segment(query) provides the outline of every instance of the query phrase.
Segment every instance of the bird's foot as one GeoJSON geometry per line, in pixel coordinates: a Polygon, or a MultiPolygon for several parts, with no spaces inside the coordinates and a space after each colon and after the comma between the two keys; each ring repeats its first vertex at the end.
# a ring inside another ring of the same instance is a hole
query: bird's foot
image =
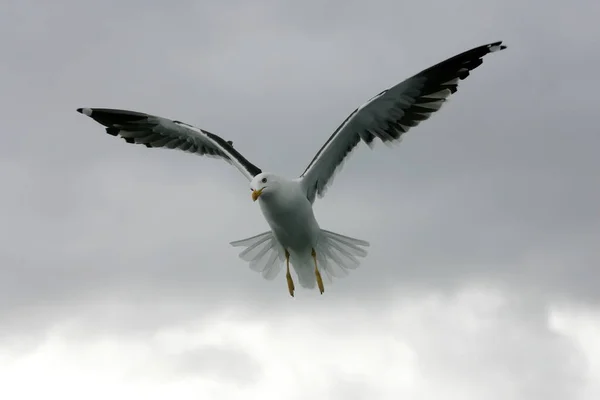
{"type": "Polygon", "coordinates": [[[286,265],[287,269],[286,276],[288,287],[289,292],[292,297],[294,297],[294,293],[295,289],[294,283],[292,277],[290,273],[289,264],[290,253],[286,250],[285,249],[286,265]]]}
{"type": "Polygon", "coordinates": [[[314,261],[315,267],[315,272],[316,280],[320,291],[320,295],[324,293],[324,286],[322,278],[319,270],[318,269],[316,257],[316,253],[313,247],[312,252],[312,254],[311,254],[314,261]]]}
{"type": "Polygon", "coordinates": [[[289,292],[292,297],[294,297],[295,286],[290,273],[288,272],[286,275],[288,287],[289,292]]]}
{"type": "Polygon", "coordinates": [[[318,269],[315,269],[315,273],[317,282],[320,292],[320,294],[323,294],[324,292],[324,286],[321,275],[318,269]]]}

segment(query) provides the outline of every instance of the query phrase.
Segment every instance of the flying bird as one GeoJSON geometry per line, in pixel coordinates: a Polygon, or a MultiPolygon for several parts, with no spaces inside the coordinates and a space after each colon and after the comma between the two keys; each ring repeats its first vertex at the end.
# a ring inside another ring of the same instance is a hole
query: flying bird
{"type": "Polygon", "coordinates": [[[471,71],[481,65],[484,55],[507,48],[499,41],[471,49],[432,66],[381,92],[353,111],[330,136],[299,177],[289,179],[261,169],[246,158],[234,147],[232,142],[206,130],[175,120],[138,112],[116,109],[94,108],[80,108],[76,110],[105,126],[108,134],[122,137],[127,143],[142,144],[147,147],[177,149],[192,153],[219,158],[233,165],[249,180],[252,201],[257,201],[271,230],[230,244],[244,248],[238,256],[250,264],[251,269],[261,273],[265,279],[273,280],[285,264],[289,294],[294,297],[295,285],[289,269],[291,263],[302,288],[313,289],[317,285],[321,294],[325,293],[323,279],[329,282],[335,277],[341,277],[360,265],[359,259],[367,255],[368,242],[320,228],[313,212],[315,197],[322,197],[346,158],[361,141],[372,147],[376,138],[385,143],[399,142],[404,134],[439,110],[449,96],[457,91],[459,81],[468,77],[471,71]]]}

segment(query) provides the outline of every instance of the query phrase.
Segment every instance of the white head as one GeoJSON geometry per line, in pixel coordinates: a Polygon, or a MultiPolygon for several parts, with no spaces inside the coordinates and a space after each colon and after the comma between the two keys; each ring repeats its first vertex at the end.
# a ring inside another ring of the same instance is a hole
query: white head
{"type": "Polygon", "coordinates": [[[276,175],[269,173],[264,172],[255,176],[250,183],[250,188],[252,192],[252,198],[254,202],[260,197],[266,198],[272,194],[274,190],[278,187],[280,183],[279,179],[276,175]]]}

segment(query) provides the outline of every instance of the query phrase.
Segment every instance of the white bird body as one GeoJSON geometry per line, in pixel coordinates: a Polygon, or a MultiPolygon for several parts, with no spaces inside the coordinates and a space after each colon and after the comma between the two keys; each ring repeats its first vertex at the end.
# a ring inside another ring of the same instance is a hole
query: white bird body
{"type": "Polygon", "coordinates": [[[262,213],[270,228],[279,246],[288,251],[290,255],[290,262],[299,278],[301,286],[312,288],[315,283],[311,253],[313,249],[317,248],[322,235],[320,227],[315,217],[312,206],[307,198],[299,180],[291,180],[271,174],[262,173],[256,176],[251,183],[251,188],[263,188],[258,200],[262,213]],[[261,186],[261,179],[267,179],[267,183],[261,186]]]}
{"type": "Polygon", "coordinates": [[[266,175],[269,183],[277,181],[277,190],[264,190],[258,200],[262,213],[275,236],[281,245],[291,252],[300,253],[305,250],[309,250],[317,245],[320,229],[313,212],[312,204],[308,200],[303,192],[299,181],[287,179],[270,174],[261,174],[256,177],[261,178],[266,175]]]}
{"type": "Polygon", "coordinates": [[[438,111],[450,95],[457,91],[459,81],[468,77],[470,72],[482,64],[482,57],[489,53],[504,49],[502,42],[495,42],[468,50],[424,70],[373,97],[352,112],[334,132],[298,178],[289,179],[265,172],[250,162],[233,147],[233,143],[207,131],[182,122],[148,114],[124,110],[79,107],[78,111],[104,125],[108,134],[122,137],[129,143],[137,143],[152,147],[175,148],[196,154],[217,157],[233,165],[249,180],[253,199],[257,201],[270,230],[246,239],[230,242],[234,246],[246,247],[239,256],[250,263],[250,268],[261,273],[263,277],[270,280],[277,276],[283,263],[287,264],[288,291],[293,297],[295,288],[289,270],[290,262],[298,275],[301,286],[312,289],[318,283],[321,294],[324,290],[320,271],[324,272],[325,280],[331,282],[332,277],[341,277],[360,265],[357,257],[366,257],[368,242],[321,229],[313,213],[313,204],[316,198],[323,196],[335,173],[355,147],[362,141],[371,147],[376,138],[387,144],[400,141],[405,133],[438,111]]]}

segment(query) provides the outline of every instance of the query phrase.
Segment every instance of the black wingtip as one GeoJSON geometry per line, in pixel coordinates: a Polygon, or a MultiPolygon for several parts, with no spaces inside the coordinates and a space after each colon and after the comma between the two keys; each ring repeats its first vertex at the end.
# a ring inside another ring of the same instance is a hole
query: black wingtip
{"type": "Polygon", "coordinates": [[[488,47],[490,52],[494,52],[506,49],[507,47],[506,45],[502,44],[502,41],[498,41],[488,45],[488,47]]]}
{"type": "Polygon", "coordinates": [[[78,112],[84,115],[91,117],[93,110],[89,108],[78,108],[77,111],[78,112]]]}

